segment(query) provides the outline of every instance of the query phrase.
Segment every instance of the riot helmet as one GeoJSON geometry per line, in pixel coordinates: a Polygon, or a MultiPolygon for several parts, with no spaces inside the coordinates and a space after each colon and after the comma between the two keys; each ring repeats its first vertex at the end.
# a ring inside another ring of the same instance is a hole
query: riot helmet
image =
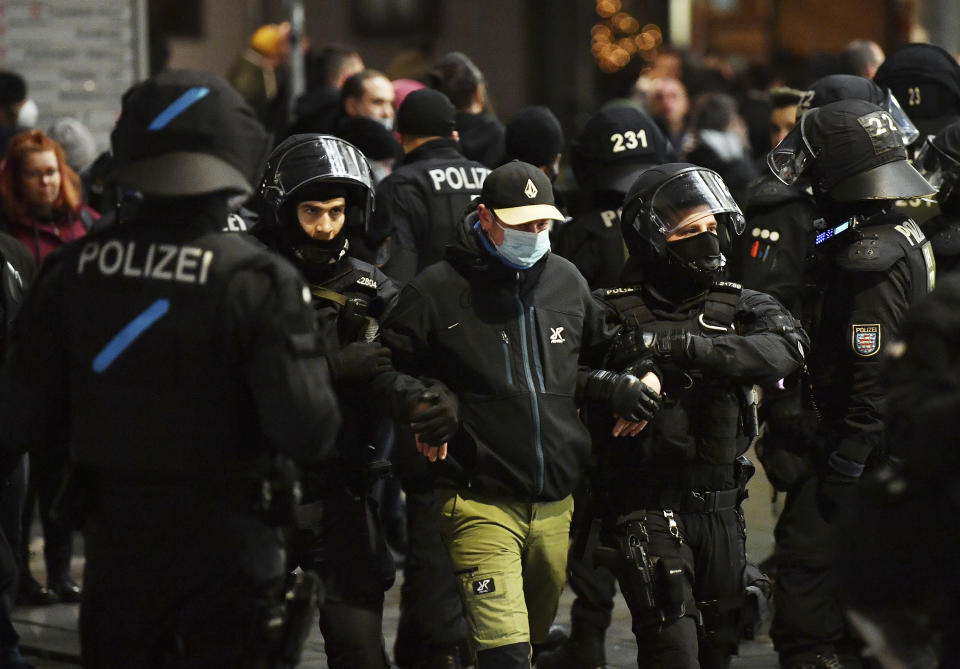
{"type": "Polygon", "coordinates": [[[708,286],[725,264],[724,252],[729,252],[733,236],[742,233],[745,224],[744,217],[721,177],[714,171],[687,163],[670,163],[646,169],[635,181],[626,198],[621,218],[622,234],[632,257],[642,263],[659,265],[661,277],[671,281],[693,284],[700,287],[708,286]],[[668,241],[670,236],[681,231],[691,223],[709,218],[716,220],[716,235],[706,232],[668,241]]]}
{"type": "Polygon", "coordinates": [[[122,99],[121,113],[111,134],[113,169],[109,180],[149,196],[169,198],[223,193],[228,196],[244,198],[251,193],[269,148],[269,136],[250,107],[236,91],[220,77],[210,73],[186,70],[170,70],[161,73],[128,89],[122,99]]]}
{"type": "Polygon", "coordinates": [[[960,180],[960,120],[943,128],[934,136],[928,137],[916,154],[914,164],[931,185],[937,189],[937,199],[943,212],[953,215],[960,213],[960,190],[957,185],[960,180]]]}
{"type": "Polygon", "coordinates": [[[676,159],[676,154],[669,140],[648,114],[630,105],[618,105],[600,110],[589,119],[576,139],[571,142],[571,163],[577,182],[583,187],[592,190],[604,190],[626,194],[641,170],[654,165],[659,165],[676,159]]]}
{"type": "Polygon", "coordinates": [[[364,155],[353,145],[337,137],[315,134],[301,134],[291,136],[275,148],[268,159],[260,185],[259,194],[274,210],[278,241],[282,251],[292,259],[310,279],[319,281],[325,278],[331,267],[347,252],[347,236],[363,232],[368,225],[374,206],[373,173],[364,155]],[[345,223],[334,238],[322,241],[311,237],[302,227],[298,218],[297,204],[307,201],[326,201],[341,196],[346,200],[345,223]]]}
{"type": "Polygon", "coordinates": [[[886,110],[893,119],[902,136],[904,145],[909,145],[918,139],[920,132],[904,111],[896,96],[888,89],[883,88],[873,81],[859,76],[847,74],[834,74],[819,78],[804,94],[797,106],[797,117],[799,118],[807,111],[839,100],[856,99],[868,101],[886,110]]]}
{"type": "Polygon", "coordinates": [[[839,101],[806,111],[792,131],[768,155],[768,165],[779,179],[790,186],[802,178],[811,184],[816,198],[827,198],[836,202],[855,202],[924,197],[934,194],[935,190],[908,162],[901,133],[892,115],[884,109],[867,101],[852,99],[839,101]]]}
{"type": "Polygon", "coordinates": [[[879,86],[891,90],[903,105],[905,110],[924,137],[936,134],[939,130],[960,118],[960,65],[950,53],[941,47],[931,44],[914,43],[906,45],[889,54],[874,75],[874,80],[879,86]]]}

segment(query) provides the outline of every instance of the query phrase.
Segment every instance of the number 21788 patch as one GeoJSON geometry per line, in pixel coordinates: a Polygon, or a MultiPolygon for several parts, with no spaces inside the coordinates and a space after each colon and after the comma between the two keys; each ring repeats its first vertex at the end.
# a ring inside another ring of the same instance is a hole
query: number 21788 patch
{"type": "Polygon", "coordinates": [[[852,327],[852,345],[854,352],[863,357],[869,357],[874,355],[880,350],[881,340],[881,324],[854,324],[852,327]]]}

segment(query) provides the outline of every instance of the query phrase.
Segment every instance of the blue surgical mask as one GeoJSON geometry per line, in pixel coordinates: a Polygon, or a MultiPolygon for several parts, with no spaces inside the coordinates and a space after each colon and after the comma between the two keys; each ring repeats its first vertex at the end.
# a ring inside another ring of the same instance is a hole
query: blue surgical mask
{"type": "Polygon", "coordinates": [[[551,249],[549,230],[545,230],[539,233],[526,232],[502,226],[497,220],[496,224],[505,232],[503,242],[498,246],[494,246],[496,252],[508,265],[518,269],[527,269],[531,267],[545,255],[551,249]]]}

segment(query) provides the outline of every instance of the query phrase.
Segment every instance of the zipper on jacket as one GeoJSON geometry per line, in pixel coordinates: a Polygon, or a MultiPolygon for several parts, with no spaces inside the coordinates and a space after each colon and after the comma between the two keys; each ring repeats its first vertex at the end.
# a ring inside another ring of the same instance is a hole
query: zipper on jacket
{"type": "Polygon", "coordinates": [[[528,314],[533,352],[534,367],[536,374],[540,392],[546,394],[545,383],[542,369],[541,354],[539,340],[537,336],[534,308],[531,306],[528,310],[528,314]]]}
{"type": "Polygon", "coordinates": [[[501,331],[502,348],[504,356],[507,384],[513,386],[513,381],[511,363],[509,351],[509,339],[505,330],[501,331]]]}
{"type": "Polygon", "coordinates": [[[534,426],[534,443],[537,459],[536,494],[540,495],[543,489],[544,481],[544,460],[541,436],[541,429],[537,391],[533,378],[531,358],[527,341],[527,328],[523,304],[520,298],[520,290],[518,285],[516,295],[516,300],[520,311],[518,317],[521,336],[521,347],[524,371],[530,396],[533,422],[534,426]]]}

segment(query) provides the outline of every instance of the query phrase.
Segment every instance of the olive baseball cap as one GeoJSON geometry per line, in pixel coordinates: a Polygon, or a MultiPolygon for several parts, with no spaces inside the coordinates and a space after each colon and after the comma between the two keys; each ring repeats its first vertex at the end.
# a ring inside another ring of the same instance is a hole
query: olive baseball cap
{"type": "Polygon", "coordinates": [[[555,206],[553,190],[549,179],[543,171],[528,163],[514,160],[488,173],[484,181],[479,201],[492,210],[499,220],[508,225],[515,226],[542,219],[565,220],[565,218],[555,206]]]}

